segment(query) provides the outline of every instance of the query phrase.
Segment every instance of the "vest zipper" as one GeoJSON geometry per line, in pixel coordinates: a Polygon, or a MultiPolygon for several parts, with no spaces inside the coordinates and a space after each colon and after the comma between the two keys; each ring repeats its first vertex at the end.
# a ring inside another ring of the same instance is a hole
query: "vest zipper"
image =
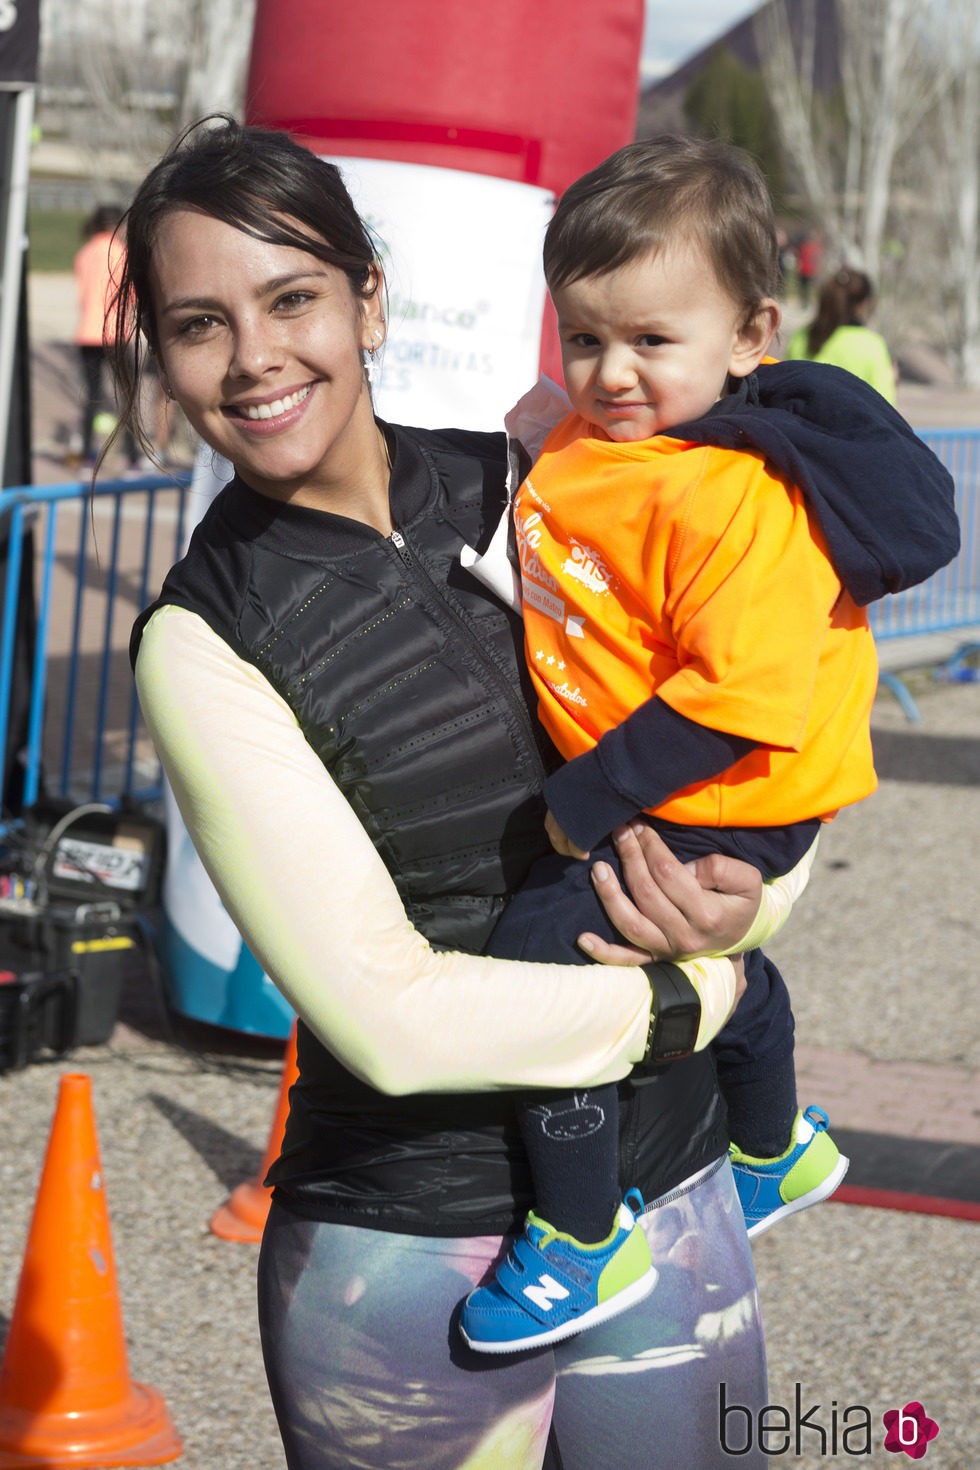
{"type": "MultiPolygon", "coordinates": [[[[389,538],[403,564],[424,581],[427,587],[479,655],[483,661],[487,661],[487,650],[485,645],[478,639],[469,625],[430,576],[422,560],[414,558],[403,535],[397,528],[393,528],[389,538]]],[[[527,706],[519,691],[516,697],[508,681],[504,678],[495,661],[490,658],[497,673],[497,684],[507,703],[518,718],[537,774],[543,780],[548,773],[537,742],[527,706]]]]}

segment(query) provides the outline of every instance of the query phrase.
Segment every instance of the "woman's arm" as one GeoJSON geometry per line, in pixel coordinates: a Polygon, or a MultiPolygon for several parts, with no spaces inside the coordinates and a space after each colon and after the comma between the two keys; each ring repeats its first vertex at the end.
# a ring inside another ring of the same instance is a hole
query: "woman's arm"
{"type": "MultiPolygon", "coordinates": [[[[187,827],[224,904],[260,964],[327,1047],[354,1073],[384,1092],[587,1086],[619,1079],[644,1055],[650,1024],[650,986],[641,970],[533,964],[434,952],[409,921],[389,875],[350,807],[306,741],[290,709],[255,668],[238,658],[199,617],[165,606],[154,615],[143,634],[135,675],[143,711],[187,827]],[[519,1004],[521,1026],[511,1020],[519,1004]]],[[[705,1009],[720,1013],[734,995],[734,971],[726,959],[686,964],[685,971],[711,999],[705,1009]]]]}

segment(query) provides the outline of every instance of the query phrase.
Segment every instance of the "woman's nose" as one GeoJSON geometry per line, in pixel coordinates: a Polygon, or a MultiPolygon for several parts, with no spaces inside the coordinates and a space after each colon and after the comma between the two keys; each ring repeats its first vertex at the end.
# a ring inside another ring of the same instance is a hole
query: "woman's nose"
{"type": "Polygon", "coordinates": [[[259,378],[273,367],[278,365],[279,351],[277,345],[277,335],[272,327],[262,321],[240,322],[234,332],[232,355],[228,368],[233,377],[259,378]]]}

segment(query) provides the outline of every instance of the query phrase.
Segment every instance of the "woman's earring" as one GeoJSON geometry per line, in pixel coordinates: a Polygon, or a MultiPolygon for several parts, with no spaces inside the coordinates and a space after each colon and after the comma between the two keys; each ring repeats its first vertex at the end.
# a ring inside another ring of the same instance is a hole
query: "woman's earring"
{"type": "Polygon", "coordinates": [[[378,347],[383,343],[383,336],[381,332],[376,330],[373,335],[372,345],[368,348],[368,361],[366,365],[366,374],[369,385],[373,386],[378,379],[379,367],[377,356],[378,347]]]}

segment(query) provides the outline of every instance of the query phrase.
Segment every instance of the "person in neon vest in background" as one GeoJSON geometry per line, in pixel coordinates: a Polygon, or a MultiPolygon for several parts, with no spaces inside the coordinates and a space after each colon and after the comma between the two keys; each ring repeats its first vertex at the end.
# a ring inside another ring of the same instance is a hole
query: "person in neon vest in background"
{"type": "Polygon", "coordinates": [[[897,371],[883,336],[867,324],[874,302],[874,291],[870,277],[864,272],[844,267],[823,282],[819,293],[817,313],[811,322],[795,331],[789,340],[785,354],[787,360],[807,359],[835,365],[852,373],[870,385],[891,404],[896,402],[897,371]]]}

